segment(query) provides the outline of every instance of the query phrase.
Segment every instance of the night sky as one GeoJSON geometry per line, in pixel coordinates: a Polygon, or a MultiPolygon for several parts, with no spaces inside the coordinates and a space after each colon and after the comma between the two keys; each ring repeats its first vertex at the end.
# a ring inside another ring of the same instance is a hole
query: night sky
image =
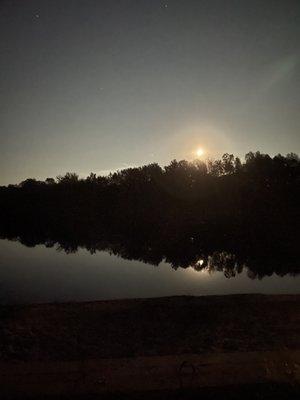
{"type": "Polygon", "coordinates": [[[204,157],[217,157],[226,152],[242,156],[250,150],[259,150],[270,154],[300,152],[300,92],[299,88],[300,36],[300,1],[252,0],[169,0],[81,0],[38,0],[2,1],[0,3],[0,111],[1,115],[0,152],[1,184],[16,183],[30,177],[43,179],[74,170],[84,177],[92,171],[98,174],[113,170],[155,162],[165,165],[175,158],[193,160],[198,147],[205,149],[204,157]]]}

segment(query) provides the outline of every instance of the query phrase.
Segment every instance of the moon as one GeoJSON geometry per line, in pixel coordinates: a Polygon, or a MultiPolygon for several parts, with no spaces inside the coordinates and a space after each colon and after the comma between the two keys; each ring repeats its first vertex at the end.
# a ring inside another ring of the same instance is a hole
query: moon
{"type": "Polygon", "coordinates": [[[203,148],[199,148],[196,150],[196,154],[198,158],[199,157],[203,156],[205,152],[203,148]]]}

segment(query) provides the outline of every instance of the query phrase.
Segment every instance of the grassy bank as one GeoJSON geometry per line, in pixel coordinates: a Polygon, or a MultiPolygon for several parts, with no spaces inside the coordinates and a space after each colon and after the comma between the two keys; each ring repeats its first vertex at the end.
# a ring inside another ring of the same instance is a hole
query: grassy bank
{"type": "Polygon", "coordinates": [[[300,349],[300,295],[231,295],[229,296],[172,297],[149,299],[122,300],[76,303],[46,304],[1,307],[0,349],[2,360],[26,360],[30,361],[51,360],[73,360],[85,358],[106,358],[163,355],[174,354],[233,351],[259,351],[283,349],[300,349]]]}
{"type": "Polygon", "coordinates": [[[1,306],[0,311],[1,318],[0,341],[1,348],[0,371],[1,394],[3,399],[72,398],[110,399],[121,398],[128,399],[191,398],[238,399],[242,393],[245,398],[295,398],[299,395],[300,373],[300,295],[231,295],[227,296],[179,297],[54,304],[38,304],[18,306],[1,306]]]}

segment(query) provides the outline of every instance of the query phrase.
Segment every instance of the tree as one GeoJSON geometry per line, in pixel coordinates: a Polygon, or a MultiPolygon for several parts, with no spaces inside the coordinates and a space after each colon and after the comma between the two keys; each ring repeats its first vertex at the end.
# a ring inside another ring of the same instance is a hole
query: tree
{"type": "Polygon", "coordinates": [[[234,163],[234,168],[236,173],[240,172],[242,169],[242,165],[241,161],[239,157],[236,157],[234,163]]]}
{"type": "Polygon", "coordinates": [[[207,165],[208,173],[213,176],[218,177],[222,175],[223,173],[223,165],[221,160],[208,160],[207,165]]]}
{"type": "Polygon", "coordinates": [[[63,184],[73,184],[78,182],[79,181],[79,177],[78,174],[69,172],[68,172],[63,176],[57,176],[57,179],[58,183],[63,184]]]}
{"type": "Polygon", "coordinates": [[[230,174],[234,173],[235,169],[234,164],[234,158],[233,154],[224,153],[222,157],[222,165],[223,173],[227,175],[230,174]]]}
{"type": "Polygon", "coordinates": [[[53,178],[46,178],[45,182],[47,185],[51,185],[55,184],[55,179],[53,178]]]}

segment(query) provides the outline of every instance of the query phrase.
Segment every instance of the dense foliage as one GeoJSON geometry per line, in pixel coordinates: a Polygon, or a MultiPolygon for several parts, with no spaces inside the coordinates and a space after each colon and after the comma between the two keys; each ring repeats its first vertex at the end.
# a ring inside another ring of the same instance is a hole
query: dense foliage
{"type": "Polygon", "coordinates": [[[288,264],[290,272],[297,272],[299,268],[296,259],[298,241],[300,192],[299,188],[300,166],[299,156],[292,153],[285,156],[278,155],[274,157],[265,154],[249,152],[243,162],[229,154],[224,154],[222,159],[205,163],[200,161],[191,162],[175,160],[162,169],[158,164],[150,164],[142,167],[125,169],[104,177],[92,173],[85,179],[79,179],[77,174],[71,173],[42,181],[28,179],[19,184],[0,188],[1,236],[8,238],[20,238],[26,245],[41,243],[49,245],[57,243],[67,251],[75,251],[79,245],[92,250],[107,249],[124,257],[139,259],[155,264],[166,258],[174,267],[185,267],[192,264],[197,268],[197,259],[203,258],[203,267],[207,264],[208,256],[216,250],[235,255],[233,263],[235,269],[239,264],[237,259],[251,264],[269,266],[281,274],[288,264]]]}

